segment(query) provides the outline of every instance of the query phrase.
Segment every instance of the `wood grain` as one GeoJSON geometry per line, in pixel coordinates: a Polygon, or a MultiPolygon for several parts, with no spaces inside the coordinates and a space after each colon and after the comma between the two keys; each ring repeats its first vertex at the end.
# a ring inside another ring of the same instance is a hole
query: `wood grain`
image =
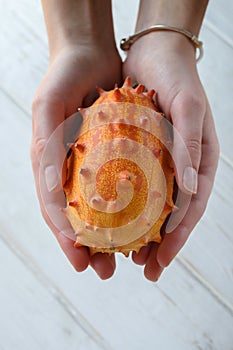
{"type": "MultiPolygon", "coordinates": [[[[232,220],[233,195],[232,120],[233,106],[232,95],[233,59],[231,5],[227,0],[221,2],[214,0],[210,2],[205,21],[200,37],[204,41],[205,55],[198,67],[201,78],[210,100],[221,144],[221,157],[215,185],[205,214],[191,236],[188,242],[177,258],[165,272],[158,284],[149,283],[143,277],[143,269],[121,256],[118,257],[118,267],[115,276],[109,281],[101,282],[90,268],[81,275],[75,272],[60,249],[53,235],[43,222],[36,197],[29,156],[31,133],[31,100],[48,66],[47,40],[39,1],[23,0],[19,2],[0,0],[2,10],[0,25],[1,32],[0,41],[1,52],[0,71],[0,142],[1,156],[0,189],[0,246],[1,266],[0,308],[1,312],[0,349],[39,349],[43,348],[72,349],[155,349],[220,349],[233,350],[233,257],[232,220]]],[[[113,6],[117,40],[133,31],[138,1],[114,1],[113,6]]]]}

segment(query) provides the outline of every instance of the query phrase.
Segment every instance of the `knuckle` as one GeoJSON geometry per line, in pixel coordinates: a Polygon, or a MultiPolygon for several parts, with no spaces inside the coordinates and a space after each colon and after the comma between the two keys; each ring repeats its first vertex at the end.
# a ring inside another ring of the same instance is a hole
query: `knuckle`
{"type": "Polygon", "coordinates": [[[35,96],[32,103],[32,113],[34,117],[39,113],[36,112],[40,111],[41,107],[43,107],[51,103],[50,102],[48,95],[49,94],[41,93],[35,96]]]}
{"type": "Polygon", "coordinates": [[[34,97],[33,101],[32,102],[32,114],[35,115],[39,115],[41,111],[46,109],[47,107],[52,106],[60,105],[61,103],[61,96],[57,95],[59,94],[54,91],[51,91],[51,90],[47,88],[42,88],[44,89],[39,89],[39,90],[34,97]]]}
{"type": "Polygon", "coordinates": [[[199,96],[194,94],[190,94],[184,97],[184,99],[183,104],[185,108],[186,106],[188,110],[190,107],[191,106],[193,110],[194,110],[198,113],[200,113],[204,112],[205,105],[203,99],[199,96]]]}
{"type": "Polygon", "coordinates": [[[37,110],[41,105],[42,104],[44,103],[44,99],[41,95],[37,94],[34,98],[32,104],[32,112],[36,112],[37,110]]]}
{"type": "Polygon", "coordinates": [[[191,109],[190,108],[198,113],[204,113],[204,112],[206,109],[206,100],[204,94],[200,91],[182,91],[177,94],[176,98],[182,107],[185,111],[189,111],[191,109]]]}
{"type": "Polygon", "coordinates": [[[194,118],[198,120],[202,118],[203,120],[206,109],[206,100],[204,95],[200,92],[196,91],[197,92],[187,91],[178,91],[176,95],[173,96],[172,102],[171,106],[184,116],[185,116],[185,119],[192,119],[194,118]]]}
{"type": "Polygon", "coordinates": [[[205,202],[201,200],[197,200],[196,203],[196,214],[198,218],[198,220],[202,217],[205,211],[207,206],[207,202],[205,202]]]}
{"type": "Polygon", "coordinates": [[[196,153],[200,151],[201,147],[201,140],[200,140],[197,138],[188,138],[190,139],[186,140],[186,145],[189,151],[194,152],[196,153]]]}
{"type": "Polygon", "coordinates": [[[32,111],[34,112],[37,108],[39,104],[39,97],[37,96],[36,95],[32,102],[32,111]]]}
{"type": "Polygon", "coordinates": [[[31,160],[34,162],[36,162],[41,159],[46,147],[47,143],[46,139],[45,138],[35,137],[32,142],[31,145],[30,152],[31,160]]]}

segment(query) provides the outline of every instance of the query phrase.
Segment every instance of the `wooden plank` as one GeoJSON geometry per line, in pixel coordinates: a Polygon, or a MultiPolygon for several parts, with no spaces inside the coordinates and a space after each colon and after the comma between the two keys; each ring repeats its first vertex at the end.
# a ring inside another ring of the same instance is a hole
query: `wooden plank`
{"type": "Polygon", "coordinates": [[[1,15],[0,28],[1,32],[0,43],[2,53],[0,66],[1,76],[0,86],[25,110],[30,114],[31,108],[31,102],[39,83],[46,71],[48,63],[48,55],[47,42],[42,14],[40,8],[40,2],[24,0],[17,2],[11,0],[9,1],[0,0],[1,10],[1,15]]]}
{"type": "MultiPolygon", "coordinates": [[[[30,269],[32,261],[41,275],[46,275],[53,285],[64,294],[74,307],[74,311],[82,314],[112,347],[117,349],[126,345],[140,350],[143,344],[148,348],[158,345],[163,349],[175,348],[184,349],[209,348],[227,348],[232,338],[231,327],[232,317],[231,310],[213,295],[209,291],[196,276],[190,273],[188,266],[177,261],[169,268],[157,286],[146,282],[142,277],[141,269],[120,256],[118,271],[114,278],[104,283],[95,277],[93,272],[89,270],[82,274],[75,273],[58,247],[51,233],[46,228],[40,216],[30,169],[28,152],[30,139],[30,123],[21,116],[22,111],[12,104],[7,97],[0,94],[0,105],[6,108],[11,118],[5,112],[1,117],[0,146],[2,150],[7,143],[9,145],[2,156],[3,168],[1,174],[0,190],[1,194],[0,203],[4,210],[0,217],[1,234],[9,245],[13,243],[25,260],[30,269]],[[7,130],[10,130],[11,142],[9,143],[7,130]],[[218,317],[221,313],[221,327],[219,327],[218,317]]],[[[213,287],[221,277],[207,274],[206,278],[213,287]]],[[[223,283],[219,292],[222,298],[228,297],[223,283]]],[[[209,249],[215,251],[212,240],[209,244],[209,249]]],[[[191,252],[195,264],[197,256],[191,252]]],[[[211,269],[216,269],[211,260],[211,269]]],[[[215,253],[217,261],[221,261],[215,253]]],[[[66,302],[63,307],[67,307],[66,302]]]]}
{"type": "MultiPolygon", "coordinates": [[[[157,345],[162,349],[178,348],[183,349],[232,349],[232,255],[231,220],[232,194],[232,171],[225,161],[221,162],[215,189],[207,213],[179,257],[166,272],[157,286],[147,283],[142,277],[141,269],[120,257],[117,275],[110,281],[102,282],[95,278],[93,272],[89,270],[82,274],[77,274],[72,270],[40,216],[29,161],[30,126],[22,110],[30,113],[31,100],[47,66],[48,58],[44,28],[40,7],[36,7],[34,2],[24,0],[16,3],[12,1],[4,2],[4,12],[1,23],[1,46],[7,54],[3,56],[0,64],[1,76],[0,87],[10,98],[0,94],[1,115],[0,146],[3,150],[0,188],[1,194],[0,203],[3,210],[0,216],[1,236],[14,251],[15,255],[19,254],[32,273],[27,274],[29,282],[33,271],[37,271],[38,284],[45,280],[47,289],[60,306],[58,310],[65,310],[67,315],[83,315],[102,337],[109,342],[109,346],[115,349],[124,348],[153,348],[157,345]],[[13,100],[20,106],[21,110],[14,105],[13,100]],[[13,30],[9,31],[9,22],[13,30]]],[[[206,45],[206,55],[198,67],[215,115],[225,159],[231,164],[232,124],[228,115],[232,115],[232,102],[228,92],[232,90],[232,61],[232,47],[220,39],[209,25],[203,28],[202,37],[206,45]]],[[[133,20],[132,15],[136,10],[135,2],[131,1],[128,10],[124,12],[125,2],[116,2],[116,21],[123,19],[117,33],[119,39],[133,30],[133,20]]],[[[27,318],[21,328],[26,329],[31,325],[27,318]]],[[[42,340],[47,331],[43,328],[40,333],[42,340]]],[[[5,303],[11,301],[4,292],[5,303]]],[[[3,280],[10,284],[6,275],[3,280]]]]}
{"type": "Polygon", "coordinates": [[[215,119],[216,129],[219,137],[221,150],[233,165],[233,158],[231,150],[233,146],[233,140],[232,136],[233,130],[233,120],[228,116],[231,116],[233,112],[233,102],[231,97],[233,89],[233,59],[232,61],[233,53],[233,48],[226,44],[213,34],[214,33],[205,27],[202,32],[201,37],[204,43],[205,54],[202,61],[198,64],[198,68],[201,79],[209,99],[214,118],[215,119]]]}
{"type": "Polygon", "coordinates": [[[233,222],[232,217],[233,195],[233,184],[232,180],[233,174],[233,169],[226,164],[223,160],[220,160],[218,172],[217,173],[215,186],[205,214],[195,229],[180,255],[189,264],[197,270],[199,275],[212,284],[216,290],[222,294],[224,299],[226,298],[233,308],[233,243],[231,231],[233,222]]]}
{"type": "MultiPolygon", "coordinates": [[[[226,83],[221,87],[221,82],[218,78],[221,73],[221,65],[217,65],[217,74],[213,76],[212,72],[213,68],[211,61],[213,55],[214,57],[214,51],[212,56],[211,52],[207,52],[206,57],[203,61],[205,64],[200,65],[200,70],[202,69],[201,75],[204,76],[205,84],[208,84],[207,89],[210,92],[211,98],[214,104],[212,109],[218,114],[218,118],[216,118],[216,123],[219,124],[218,127],[219,132],[222,133],[221,139],[223,151],[224,149],[231,158],[230,151],[232,144],[232,139],[230,135],[232,131],[231,129],[232,123],[232,118],[229,118],[228,115],[230,112],[231,105],[227,102],[227,91],[232,91],[232,81],[228,77],[230,73],[230,70],[228,71],[233,64],[229,61],[231,56],[229,51],[224,57],[226,61],[224,62],[224,66],[226,70],[223,76],[223,79],[226,83]],[[221,98],[226,99],[226,100],[223,100],[224,103],[219,104],[215,97],[216,95],[216,85],[218,83],[217,90],[222,91],[221,98]],[[221,115],[223,109],[228,111],[221,115]],[[205,71],[205,66],[209,67],[205,71]],[[224,90],[224,86],[226,86],[226,91],[224,90]],[[207,64],[205,60],[208,60],[207,64]]],[[[28,85],[26,89],[22,83],[24,83],[24,79],[15,79],[19,84],[17,90],[15,84],[12,84],[11,77],[6,73],[6,81],[8,81],[8,88],[3,82],[3,88],[6,89],[11,88],[10,92],[14,90],[11,96],[17,96],[17,103],[21,103],[23,100],[21,94],[25,94],[26,98],[29,99],[28,85]]],[[[228,240],[227,242],[224,236],[222,244],[219,248],[218,243],[218,238],[220,235],[219,230],[222,230],[218,228],[219,223],[215,224],[211,224],[212,219],[210,214],[209,219],[211,230],[213,229],[212,225],[217,228],[214,232],[216,237],[213,251],[218,250],[219,252],[218,260],[221,261],[223,254],[220,254],[222,249],[221,247],[228,247],[228,254],[224,256],[225,261],[224,265],[228,267],[227,259],[231,252],[231,244],[228,244],[228,240]]],[[[26,9],[25,5],[28,1],[24,1],[20,6],[24,6],[20,14],[25,12],[27,20],[27,26],[24,27],[23,21],[20,25],[16,20],[17,26],[15,32],[18,36],[18,34],[16,33],[23,34],[20,32],[26,28],[30,28],[30,19],[29,12],[32,11],[32,5],[29,6],[30,11],[26,9]]],[[[13,57],[15,60],[17,69],[14,73],[25,75],[21,73],[23,72],[27,64],[32,65],[33,57],[29,56],[27,61],[25,67],[21,67],[20,71],[18,68],[19,66],[19,56],[10,55],[12,59],[10,68],[13,67],[13,57]]],[[[204,260],[205,256],[205,252],[206,251],[202,250],[202,254],[198,260],[194,253],[190,256],[193,256],[193,260],[197,260],[194,265],[198,267],[200,272],[200,264],[205,267],[204,260]],[[200,259],[202,255],[203,259],[200,259]]],[[[8,149],[10,153],[16,155],[15,159],[20,159],[20,154],[16,154],[19,152],[15,144],[10,144],[8,149]]],[[[23,166],[19,164],[19,174],[23,174],[22,175],[21,181],[24,181],[26,175],[26,179],[30,184],[31,178],[31,174],[24,175],[23,166]]],[[[9,183],[10,164],[6,161],[6,183],[9,183]]],[[[203,241],[199,238],[201,233],[197,234],[199,235],[193,234],[190,243],[190,247],[192,247],[192,242],[196,239],[198,247],[198,241],[203,241]]],[[[205,34],[210,36],[210,39],[206,41],[211,43],[215,41],[212,33],[206,29],[205,34]]],[[[207,265],[207,269],[211,270],[211,266],[216,266],[217,270],[219,270],[219,267],[216,261],[214,265],[213,260],[216,260],[216,258],[213,258],[211,263],[207,265]]],[[[216,282],[212,282],[218,289],[221,284],[221,279],[219,280],[213,276],[213,280],[216,282]]],[[[26,134],[28,138],[27,145],[25,144],[24,148],[28,155],[29,142],[30,136],[30,132],[26,134]]],[[[6,123],[5,128],[14,128],[15,120],[12,120],[11,127],[8,123],[10,122],[7,120],[5,120],[6,123]]],[[[227,280],[227,286],[232,280],[227,277],[229,273],[228,271],[227,273],[223,274],[222,279],[227,280]]],[[[229,231],[231,215],[227,214],[228,220],[227,222],[229,222],[227,228],[224,230],[229,231]]],[[[35,45],[35,51],[39,52],[40,46],[36,40],[35,45]]],[[[205,227],[195,230],[199,232],[203,230],[210,230],[210,228],[205,227]]],[[[231,292],[228,287],[228,295],[231,299],[231,302],[233,297],[231,292]]],[[[119,9],[120,3],[117,3],[116,13],[121,11],[123,11],[119,9]]],[[[18,178],[14,177],[11,179],[11,183],[16,182],[17,184],[17,179],[18,178]]],[[[8,114],[12,112],[5,107],[4,113],[8,114]]],[[[36,76],[32,79],[33,85],[36,85],[36,76]]],[[[32,45],[32,38],[29,40],[28,38],[29,46],[30,48],[32,45]]],[[[24,37],[30,33],[29,29],[24,33],[24,37]]],[[[16,37],[12,36],[9,42],[16,40],[16,37]]],[[[30,199],[30,202],[34,200],[34,191],[30,199]]],[[[218,197],[216,201],[213,199],[212,203],[219,203],[218,197]]],[[[189,254],[189,244],[186,248],[188,256],[189,254]]],[[[206,271],[207,275],[211,275],[211,271],[206,271]]],[[[219,179],[219,183],[221,183],[223,174],[219,179]]],[[[229,213],[229,210],[224,210],[223,213],[229,213]]],[[[223,206],[226,201],[222,200],[221,202],[223,206]]],[[[13,7],[12,8],[13,13],[15,16],[15,11],[13,7]]],[[[218,218],[218,215],[214,214],[214,218],[218,218]]],[[[40,56],[37,55],[38,57],[37,61],[40,61],[40,56]]],[[[6,67],[4,67],[3,72],[7,71],[6,67]]],[[[16,115],[24,116],[24,114],[22,113],[16,115]]],[[[229,182],[231,178],[231,173],[229,175],[229,182]]],[[[20,35],[17,39],[22,40],[20,35]]],[[[130,24],[131,26],[133,22],[126,22],[130,24]]],[[[228,194],[228,188],[222,192],[226,191],[228,194]]],[[[219,289],[221,290],[225,284],[222,284],[222,287],[219,289]]],[[[43,65],[43,60],[39,66],[43,65]]],[[[11,68],[7,70],[11,73],[11,68]]],[[[27,213],[27,209],[25,207],[25,213],[27,213]]],[[[33,19],[35,21],[35,13],[33,19]]],[[[189,264],[193,264],[191,260],[189,264]]],[[[43,47],[44,52],[45,52],[44,45],[43,47]]],[[[12,44],[11,47],[15,47],[12,44]]],[[[20,48],[24,47],[20,45],[20,48]]],[[[27,106],[25,110],[28,110],[27,106]]],[[[12,208],[7,210],[13,210],[12,208]]],[[[228,100],[230,100],[229,95],[228,100]]],[[[231,199],[229,199],[231,204],[231,199]]],[[[202,249],[200,247],[199,251],[202,249]]],[[[5,17],[10,19],[7,16],[5,17]]],[[[17,127],[20,129],[20,126],[17,127]]],[[[5,37],[7,38],[7,34],[5,37]]],[[[209,49],[211,49],[212,45],[209,49]]],[[[0,84],[2,84],[1,80],[0,84]]],[[[27,104],[23,104],[23,106],[27,104]]],[[[203,271],[202,267],[201,271],[203,271]]],[[[132,6],[132,4],[129,5],[132,6]]],[[[2,184],[3,187],[3,181],[2,184]]],[[[17,193],[17,191],[14,192],[17,193]]],[[[115,18],[118,19],[120,18],[115,18]]],[[[122,25],[123,27],[123,22],[122,25]]],[[[6,44],[9,45],[11,44],[6,44]]],[[[37,210],[39,209],[34,209],[37,210]]],[[[228,235],[229,237],[229,232],[228,235]]]]}
{"type": "Polygon", "coordinates": [[[228,0],[219,1],[217,0],[211,0],[207,8],[207,11],[205,19],[205,25],[211,30],[218,36],[222,39],[226,41],[226,43],[229,43],[233,47],[232,35],[233,31],[232,15],[233,11],[233,2],[228,0]]]}
{"type": "Polygon", "coordinates": [[[112,9],[114,24],[116,43],[120,53],[123,59],[125,59],[126,55],[121,49],[120,51],[120,41],[121,39],[130,35],[134,33],[136,24],[137,15],[139,4],[139,0],[118,1],[116,0],[117,1],[112,1],[112,9]]]}
{"type": "MultiPolygon", "coordinates": [[[[50,258],[54,263],[46,267],[46,273],[49,274],[58,269],[60,277],[57,281],[60,286],[55,288],[58,294],[61,288],[76,307],[73,312],[78,308],[92,323],[95,328],[104,333],[105,337],[113,344],[108,348],[118,349],[123,347],[141,349],[143,345],[147,348],[158,346],[163,350],[175,348],[184,349],[217,349],[222,348],[231,350],[232,331],[232,315],[226,310],[190,275],[178,264],[174,264],[173,269],[168,270],[166,278],[162,278],[158,285],[147,283],[141,278],[139,271],[131,264],[125,265],[126,260],[120,257],[120,272],[115,278],[105,283],[96,280],[91,272],[76,276],[65,269],[59,261],[54,260],[54,252],[49,250],[50,258]],[[219,327],[218,315],[221,315],[221,327],[219,327]]],[[[16,249],[30,270],[37,271],[39,275],[43,273],[30,255],[14,240],[12,250],[16,249]]],[[[14,237],[8,231],[4,238],[9,240],[14,237]]],[[[27,277],[31,286],[31,278],[27,277]]],[[[18,278],[15,283],[19,283],[18,278]]]]}
{"type": "Polygon", "coordinates": [[[25,349],[33,349],[37,350],[46,349],[63,349],[67,348],[72,349],[103,349],[89,336],[91,335],[84,331],[81,325],[77,324],[50,292],[50,291],[39,283],[37,277],[30,273],[30,272],[2,240],[2,231],[0,237],[0,254],[1,258],[0,271],[1,278],[0,299],[1,321],[0,335],[1,339],[1,349],[16,349],[20,350],[25,349]]]}

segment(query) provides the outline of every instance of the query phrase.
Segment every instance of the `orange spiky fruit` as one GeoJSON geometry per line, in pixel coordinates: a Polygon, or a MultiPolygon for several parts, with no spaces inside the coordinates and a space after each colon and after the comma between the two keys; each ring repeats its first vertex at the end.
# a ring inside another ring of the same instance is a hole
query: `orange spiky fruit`
{"type": "Polygon", "coordinates": [[[132,250],[137,252],[151,241],[161,242],[161,227],[174,206],[172,198],[173,193],[174,175],[173,163],[167,146],[171,141],[171,136],[162,114],[153,102],[154,90],[146,91],[143,85],[139,85],[134,89],[131,85],[131,81],[128,76],[121,88],[116,87],[108,92],[98,88],[100,96],[91,107],[81,110],[83,121],[77,140],[71,147],[67,160],[67,177],[64,189],[67,202],[66,214],[76,234],[75,247],[84,245],[89,247],[91,256],[97,252],[109,253],[120,252],[127,256],[132,250]]]}

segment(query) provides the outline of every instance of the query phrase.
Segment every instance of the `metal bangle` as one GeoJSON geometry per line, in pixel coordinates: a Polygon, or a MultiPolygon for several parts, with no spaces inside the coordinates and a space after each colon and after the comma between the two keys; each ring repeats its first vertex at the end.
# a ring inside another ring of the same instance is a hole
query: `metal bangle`
{"type": "Polygon", "coordinates": [[[203,42],[198,40],[198,38],[188,30],[173,26],[162,24],[158,24],[149,27],[130,36],[126,38],[123,38],[120,42],[120,48],[124,51],[128,51],[133,43],[138,39],[143,36],[149,33],[156,31],[171,31],[179,33],[184,35],[191,41],[195,48],[199,50],[198,57],[197,55],[196,61],[198,62],[203,56],[203,42]]]}

